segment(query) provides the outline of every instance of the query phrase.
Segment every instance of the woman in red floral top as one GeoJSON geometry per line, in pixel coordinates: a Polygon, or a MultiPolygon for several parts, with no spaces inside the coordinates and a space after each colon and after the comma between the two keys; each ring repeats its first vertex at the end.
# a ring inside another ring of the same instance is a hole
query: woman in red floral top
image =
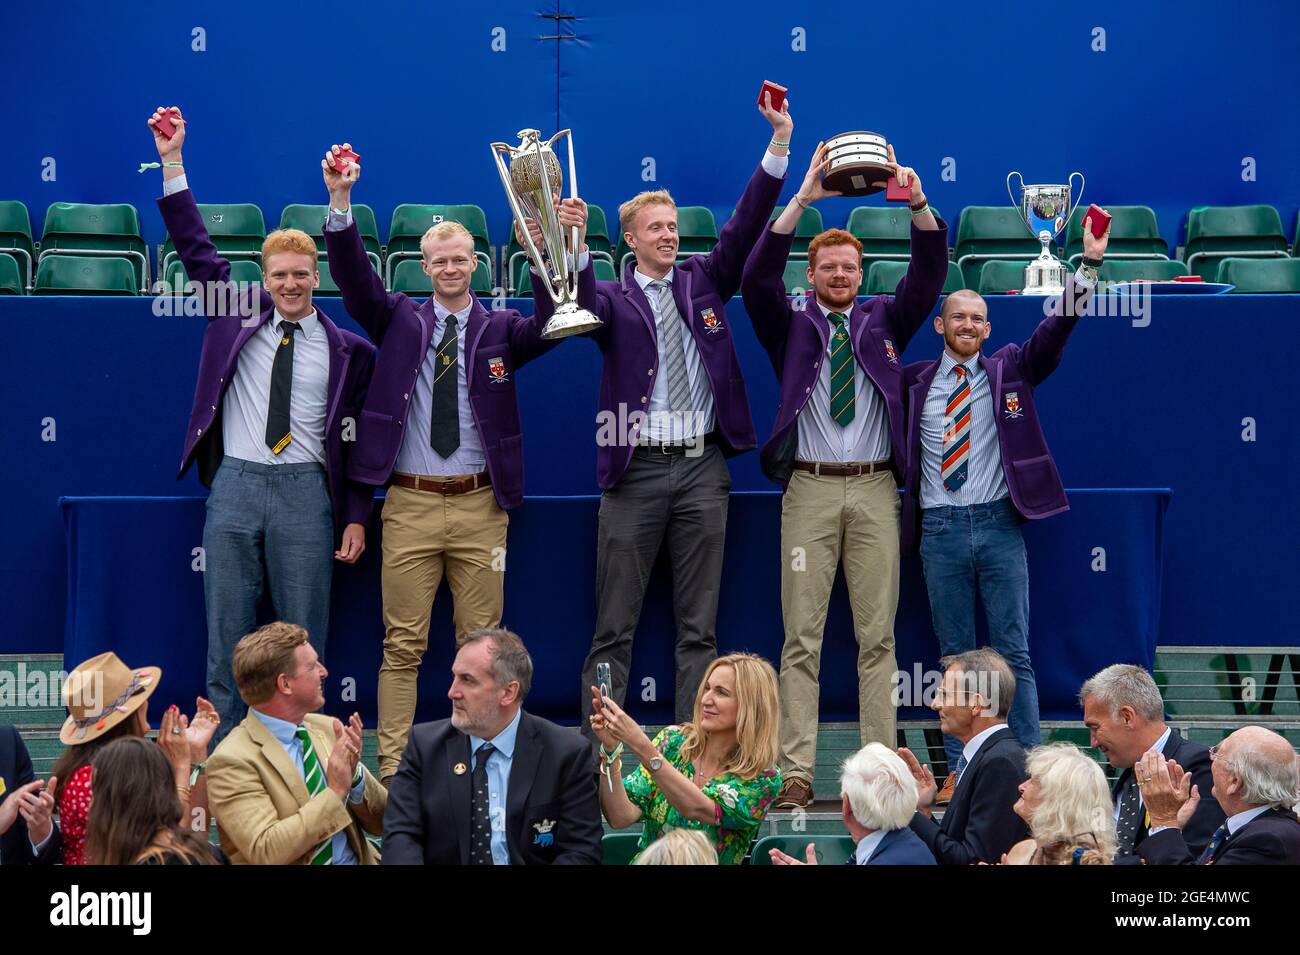
{"type": "MultiPolygon", "coordinates": [[[[49,784],[54,788],[63,843],[64,865],[86,864],[84,854],[86,827],[92,801],[91,778],[94,756],[112,741],[127,736],[145,737],[150,731],[146,703],[160,681],[161,671],[157,666],[131,670],[112,651],[88,660],[70,673],[62,694],[70,714],[61,731],[60,740],[68,747],[53,768],[49,784]]],[[[194,721],[190,723],[173,705],[164,713],[159,741],[174,770],[177,791],[186,810],[198,805],[206,811],[206,782],[201,777],[191,794],[191,767],[203,765],[209,743],[217,725],[217,715],[209,702],[199,697],[194,721]]]]}

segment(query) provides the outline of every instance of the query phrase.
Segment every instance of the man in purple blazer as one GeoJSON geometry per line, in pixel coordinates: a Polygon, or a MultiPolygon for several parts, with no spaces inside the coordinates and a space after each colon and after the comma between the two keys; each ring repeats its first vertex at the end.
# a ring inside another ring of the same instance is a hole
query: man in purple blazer
{"type": "MultiPolygon", "coordinates": [[[[775,135],[712,251],[678,260],[677,208],[667,190],[644,192],[620,206],[620,228],[637,261],[626,269],[621,281],[596,281],[586,255],[579,255],[578,303],[601,318],[601,326],[588,334],[604,352],[597,437],[598,482],[603,491],[599,517],[596,633],[582,673],[583,717],[589,716],[597,663],[610,663],[613,699],[621,705],[627,687],[633,640],[651,568],[666,537],[671,562],[677,625],[675,711],[678,722],[690,719],[699,679],[716,654],[715,628],[730,484],[725,458],[753,448],[756,441],[740,366],[724,306],[739,288],[744,264],[770,217],[783,182],[792,123],[788,111],[759,106],[775,135]]],[[[539,276],[532,275],[538,320],[547,321],[554,308],[539,276]]]]}
{"type": "MultiPolygon", "coordinates": [[[[933,326],[946,345],[939,359],[907,365],[903,372],[907,403],[907,454],[902,527],[904,552],[915,552],[918,537],[936,637],[943,657],[975,649],[975,605],[977,590],[985,608],[991,644],[1012,666],[1017,688],[1007,722],[1024,748],[1040,742],[1037,690],[1028,647],[1029,595],[1026,551],[1018,523],[1067,511],[1067,497],[1038,420],[1033,391],[1060,363],[1065,343],[1092,295],[1109,236],[1093,237],[1087,218],[1084,225],[1083,263],[1054,308],[1023,345],[1011,344],[986,357],[980,351],[991,330],[983,297],[967,288],[948,295],[933,326]]],[[[957,739],[944,735],[950,770],[962,753],[957,739]]]]}
{"type": "MultiPolygon", "coordinates": [[[[278,230],[268,236],[261,252],[265,287],[254,298],[241,292],[236,308],[209,308],[194,401],[178,479],[197,461],[201,481],[210,488],[203,538],[205,557],[204,589],[208,631],[207,694],[221,718],[217,741],[242,720],[246,708],[236,691],[230,667],[236,642],[257,627],[256,610],[266,582],[277,617],[305,627],[318,654],[326,654],[333,561],[355,562],[362,554],[374,489],[345,477],[350,441],[374,369],[374,349],[360,337],[338,328],[313,302],[312,291],[319,283],[316,243],[299,230],[278,230]]],[[[156,127],[162,107],[148,121],[163,165],[164,197],[157,203],[190,282],[210,293],[229,288],[230,266],[211,243],[186,178],[181,153],[187,130],[178,108],[170,109],[176,132],[170,139],[156,127]]],[[[224,296],[207,294],[209,304],[224,296]]]]}
{"type": "Polygon", "coordinates": [[[911,188],[912,259],[894,294],[855,303],[862,277],[862,245],[852,234],[836,228],[815,236],[808,248],[807,278],[815,293],[795,308],[787,297],[783,275],[799,216],[816,200],[829,195],[820,181],[829,161],[827,147],[819,143],[798,193],[760,240],[748,262],[742,284],[746,310],[779,378],[781,401],[772,435],[760,453],[765,474],[784,488],[781,522],[781,591],[785,636],[781,665],[781,766],[784,784],[775,806],[790,809],[809,805],[816,757],[820,659],[827,608],[838,565],[843,563],[859,646],[858,669],[861,742],[896,745],[892,681],[895,673],[894,624],[899,588],[899,478],[903,472],[904,427],[902,377],[899,356],[936,304],[947,274],[947,227],[931,213],[920,179],[911,168],[893,165],[899,182],[911,188]]]}
{"type": "Polygon", "coordinates": [[[385,486],[382,590],[386,635],[378,691],[379,776],[385,784],[397,771],[416,710],[418,669],[426,648],[434,598],[444,573],[452,590],[456,637],[501,624],[508,512],[523,498],[522,438],[515,384],[518,369],[559,342],[541,340],[538,324],[514,310],[487,310],[469,288],[476,263],[472,236],[461,224],[445,220],[432,226],[421,241],[423,269],[432,282],[433,295],[422,304],[401,293],[389,294],[371,267],[351,212],[350,195],[361,168],[350,161],[341,173],[328,161],[341,150],[334,145],[321,164],[331,203],[325,234],[329,268],[343,295],[344,305],[380,348],[375,375],[361,413],[355,449],[349,461],[349,477],[372,486],[385,486]]]}

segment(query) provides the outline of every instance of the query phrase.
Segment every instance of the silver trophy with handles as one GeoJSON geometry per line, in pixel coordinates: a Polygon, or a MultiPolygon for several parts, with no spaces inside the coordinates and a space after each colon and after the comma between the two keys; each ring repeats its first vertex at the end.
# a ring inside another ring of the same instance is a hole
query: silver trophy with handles
{"type": "Polygon", "coordinates": [[[577,258],[579,250],[579,229],[575,226],[566,233],[559,222],[556,204],[562,194],[563,174],[552,144],[567,136],[570,198],[577,196],[576,169],[571,131],[565,128],[543,143],[537,129],[523,129],[517,134],[520,140],[516,147],[499,141],[490,145],[514,218],[522,233],[524,249],[532,266],[540,275],[555,307],[554,313],[541,332],[544,339],[554,339],[584,333],[600,326],[601,320],[577,304],[577,258]],[[542,249],[535,244],[525,224],[525,219],[532,219],[541,227],[542,249]]]}
{"type": "Polygon", "coordinates": [[[1083,175],[1078,172],[1071,173],[1066,184],[1026,184],[1018,170],[1007,175],[1007,187],[1009,195],[1031,235],[1040,240],[1042,247],[1040,254],[1026,267],[1024,294],[1058,295],[1063,293],[1068,268],[1050,252],[1058,235],[1064,230],[1081,198],[1085,182],[1083,175]],[[1071,206],[1072,183],[1076,175],[1080,180],[1080,187],[1071,206]],[[1019,199],[1012,189],[1012,177],[1019,179],[1019,199]]]}

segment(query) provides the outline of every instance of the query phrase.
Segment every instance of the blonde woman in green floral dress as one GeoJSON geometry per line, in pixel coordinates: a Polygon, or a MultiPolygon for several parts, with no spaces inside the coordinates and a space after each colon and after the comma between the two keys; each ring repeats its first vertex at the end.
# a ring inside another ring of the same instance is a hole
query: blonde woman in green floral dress
{"type": "Polygon", "coordinates": [[[778,765],[778,677],[767,660],[752,654],[731,654],[714,660],[700,685],[690,723],[665,728],[652,742],[634,719],[593,686],[592,727],[601,744],[602,777],[599,788],[602,812],[611,826],[619,829],[644,822],[638,854],[667,831],[680,828],[700,830],[711,840],[721,865],[741,863],[782,783],[778,765]],[[639,757],[640,767],[623,779],[621,755],[625,749],[639,757]]]}

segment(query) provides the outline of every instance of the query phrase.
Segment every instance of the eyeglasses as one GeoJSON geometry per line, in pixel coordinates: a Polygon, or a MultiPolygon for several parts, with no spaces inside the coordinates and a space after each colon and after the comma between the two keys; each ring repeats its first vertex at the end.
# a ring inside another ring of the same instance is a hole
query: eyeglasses
{"type": "Polygon", "coordinates": [[[1218,758],[1223,744],[1219,743],[1209,748],[1208,753],[1212,762],[1218,758]]]}

